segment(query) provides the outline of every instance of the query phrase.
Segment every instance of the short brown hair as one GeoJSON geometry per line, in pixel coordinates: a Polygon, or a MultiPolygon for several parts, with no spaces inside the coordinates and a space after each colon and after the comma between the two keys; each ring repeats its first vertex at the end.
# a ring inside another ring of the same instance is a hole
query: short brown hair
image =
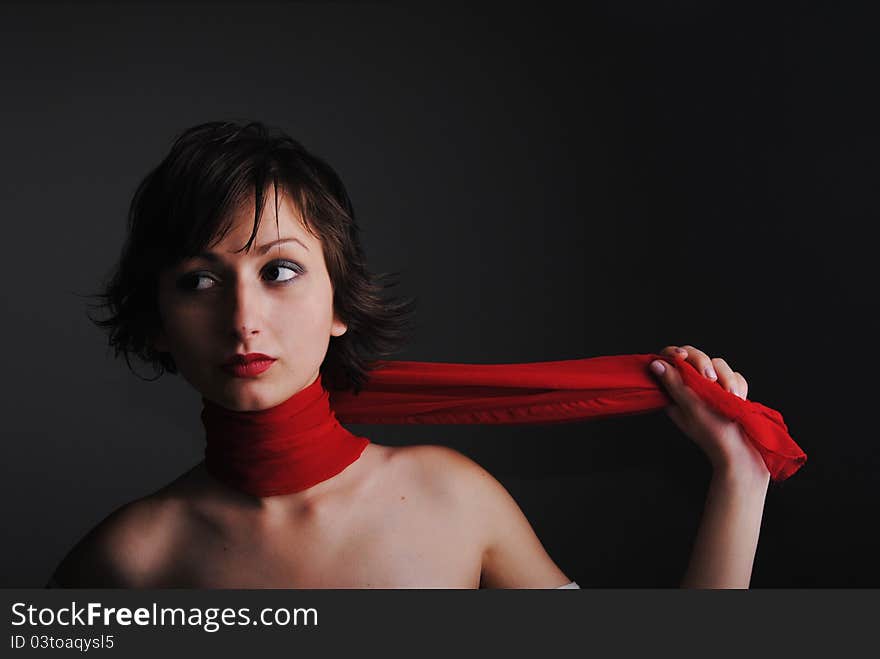
{"type": "Polygon", "coordinates": [[[269,184],[274,187],[277,212],[279,186],[289,193],[308,230],[321,240],[328,273],[333,286],[335,311],[349,329],[340,337],[332,337],[320,371],[326,388],[359,391],[367,380],[373,359],[390,355],[404,345],[413,327],[416,299],[384,296],[384,291],[398,283],[392,280],[398,273],[373,274],[368,271],[351,202],[339,175],[322,159],[308,152],[297,140],[262,123],[210,122],[191,127],[177,138],[165,159],[143,179],[132,198],[128,218],[128,233],[121,257],[99,297],[110,317],[91,320],[109,332],[109,343],[135,373],[130,358],[131,354],[152,365],[158,374],[178,372],[170,354],[156,351],[150,342],[161,324],[158,308],[158,272],[204,250],[213,239],[221,239],[232,226],[232,212],[251,194],[256,201],[252,235],[242,250],[249,250],[256,236],[269,184]]]}

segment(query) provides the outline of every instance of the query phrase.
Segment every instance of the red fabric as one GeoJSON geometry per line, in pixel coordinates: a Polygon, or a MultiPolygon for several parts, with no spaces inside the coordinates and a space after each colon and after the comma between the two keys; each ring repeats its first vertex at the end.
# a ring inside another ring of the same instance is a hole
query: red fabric
{"type": "Polygon", "coordinates": [[[673,402],[647,366],[655,359],[661,359],[677,368],[685,383],[715,412],[738,423],[746,436],[761,454],[774,481],[783,481],[796,472],[806,461],[806,455],[790,436],[780,413],[757,402],[742,399],[726,391],[719,383],[707,379],[685,360],[654,354],[633,354],[547,362],[507,364],[470,364],[403,361],[380,361],[371,373],[367,387],[357,395],[347,392],[331,392],[331,404],[340,422],[371,424],[544,424],[649,412],[664,408],[673,402]]]}
{"type": "Polygon", "coordinates": [[[737,422],[763,458],[774,481],[786,480],[806,462],[806,455],[792,439],[780,413],[754,401],[742,400],[700,374],[685,360],[653,354],[636,354],[547,362],[508,364],[468,364],[404,361],[379,361],[361,393],[325,391],[320,375],[315,382],[272,409],[250,412],[233,412],[203,399],[202,419],[206,430],[206,467],[218,479],[253,496],[270,496],[300,491],[338,474],[357,459],[370,442],[341,427],[340,423],[385,424],[546,424],[648,412],[662,409],[673,402],[648,368],[649,362],[660,358],[677,368],[685,383],[718,414],[737,422]]]}
{"type": "Polygon", "coordinates": [[[314,382],[279,405],[269,409],[249,412],[232,411],[204,399],[201,417],[206,433],[205,465],[208,471],[217,479],[239,490],[255,496],[265,497],[301,491],[336,475],[356,460],[370,442],[367,438],[356,436],[340,425],[329,404],[329,396],[319,376],[314,382]]]}

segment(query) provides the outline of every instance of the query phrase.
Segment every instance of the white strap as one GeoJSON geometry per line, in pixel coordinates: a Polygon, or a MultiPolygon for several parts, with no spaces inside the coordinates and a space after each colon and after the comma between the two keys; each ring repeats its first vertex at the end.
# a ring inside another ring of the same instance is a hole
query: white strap
{"type": "Polygon", "coordinates": [[[576,582],[572,581],[570,583],[560,586],[554,589],[580,589],[579,585],[576,582]]]}

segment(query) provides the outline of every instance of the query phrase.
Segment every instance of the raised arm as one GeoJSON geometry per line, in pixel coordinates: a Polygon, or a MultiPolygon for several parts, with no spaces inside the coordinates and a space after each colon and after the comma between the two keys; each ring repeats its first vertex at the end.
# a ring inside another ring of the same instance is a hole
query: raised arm
{"type": "Polygon", "coordinates": [[[681,583],[681,588],[748,588],[756,552],[766,493],[769,482],[769,473],[750,475],[744,470],[732,465],[727,469],[716,469],[711,480],[702,517],[693,548],[689,564],[681,583]]]}
{"type": "MultiPolygon", "coordinates": [[[[749,588],[770,474],[760,454],[742,434],[737,424],[715,414],[683,383],[675,368],[668,367],[656,374],[676,403],[666,409],[673,422],[703,450],[714,468],[702,517],[688,566],[681,582],[682,588],[749,588]]],[[[706,354],[689,345],[667,347],[661,353],[675,359],[676,352],[709,378],[743,399],[747,396],[748,386],[744,377],[735,371],[721,358],[710,359],[706,354]]]]}

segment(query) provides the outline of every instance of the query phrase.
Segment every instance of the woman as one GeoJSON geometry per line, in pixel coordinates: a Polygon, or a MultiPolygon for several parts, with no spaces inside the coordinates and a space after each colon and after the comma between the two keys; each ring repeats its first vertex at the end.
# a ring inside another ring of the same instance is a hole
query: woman
{"type": "MultiPolygon", "coordinates": [[[[359,390],[369,379],[371,358],[392,353],[404,341],[413,303],[382,298],[380,278],[367,272],[350,201],[336,172],[293,140],[258,124],[217,123],[196,126],[180,136],[163,162],[143,180],[131,204],[129,235],[118,268],[105,294],[111,344],[128,359],[133,354],[163,371],[178,372],[203,396],[207,459],[154,493],[120,507],[84,537],[60,564],[50,584],[69,587],[322,588],[349,587],[540,588],[577,587],[549,556],[514,500],[490,474],[459,452],[440,446],[388,447],[357,437],[331,422],[326,390],[359,390]],[[318,414],[321,433],[296,457],[261,452],[307,410],[318,414]]],[[[657,376],[675,403],[667,409],[674,422],[705,451],[714,468],[705,511],[683,587],[748,587],[769,476],[759,453],[743,438],[736,424],[711,412],[684,383],[673,367],[657,376]]],[[[660,354],[686,362],[745,400],[748,382],[725,362],[690,346],[668,346],[660,354]]]]}

